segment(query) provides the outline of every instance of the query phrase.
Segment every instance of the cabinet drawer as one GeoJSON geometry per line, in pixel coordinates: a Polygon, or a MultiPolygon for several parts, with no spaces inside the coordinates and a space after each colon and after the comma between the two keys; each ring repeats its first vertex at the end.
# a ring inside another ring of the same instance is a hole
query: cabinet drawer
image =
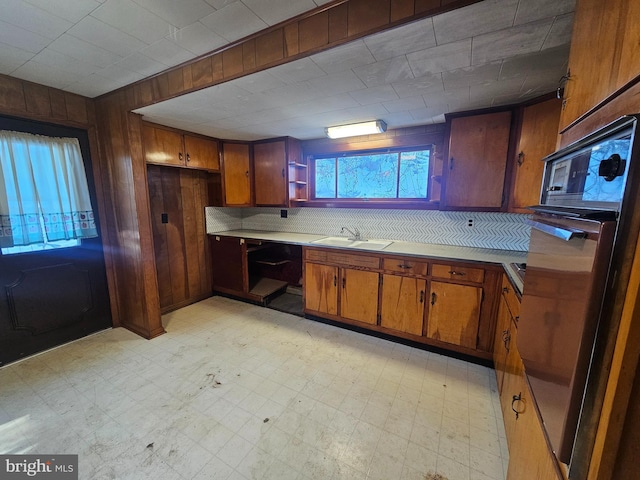
{"type": "Polygon", "coordinates": [[[379,269],[380,267],[380,257],[354,255],[345,253],[331,252],[327,252],[327,262],[347,266],[366,267],[364,268],[379,269]]]}
{"type": "Polygon", "coordinates": [[[384,270],[395,272],[404,273],[411,275],[415,275],[426,276],[427,272],[427,263],[425,262],[405,259],[383,258],[383,266],[384,270]]]}
{"type": "Polygon", "coordinates": [[[517,322],[519,316],[520,306],[520,301],[517,296],[515,290],[507,276],[508,275],[503,275],[502,287],[501,294],[505,300],[511,314],[517,322]]]}
{"type": "Polygon", "coordinates": [[[453,265],[432,264],[431,275],[437,278],[455,280],[465,281],[477,283],[482,283],[484,279],[484,269],[464,267],[453,265]]]}
{"type": "Polygon", "coordinates": [[[305,258],[306,260],[322,262],[326,262],[327,260],[327,252],[325,251],[313,250],[307,249],[305,254],[305,258]]]}

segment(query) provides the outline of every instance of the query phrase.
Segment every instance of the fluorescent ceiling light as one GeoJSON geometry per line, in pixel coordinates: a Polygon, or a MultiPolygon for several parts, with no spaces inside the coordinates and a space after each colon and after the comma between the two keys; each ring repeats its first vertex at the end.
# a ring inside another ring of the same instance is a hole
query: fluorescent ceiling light
{"type": "Polygon", "coordinates": [[[382,120],[375,120],[366,122],[329,127],[325,128],[326,135],[332,139],[364,135],[382,133],[386,131],[387,127],[386,123],[382,120]]]}

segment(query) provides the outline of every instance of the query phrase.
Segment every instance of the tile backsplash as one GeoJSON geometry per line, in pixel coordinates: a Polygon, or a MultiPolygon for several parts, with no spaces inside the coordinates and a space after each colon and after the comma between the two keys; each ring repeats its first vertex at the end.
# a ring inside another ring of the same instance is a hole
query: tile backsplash
{"type": "Polygon", "coordinates": [[[332,236],[340,234],[341,227],[357,228],[365,238],[374,238],[413,242],[510,250],[526,251],[529,243],[530,228],[526,222],[528,215],[504,213],[482,212],[466,212],[419,210],[366,209],[336,208],[287,208],[288,218],[280,218],[280,208],[236,208],[206,207],[207,233],[239,229],[294,232],[332,236]]]}

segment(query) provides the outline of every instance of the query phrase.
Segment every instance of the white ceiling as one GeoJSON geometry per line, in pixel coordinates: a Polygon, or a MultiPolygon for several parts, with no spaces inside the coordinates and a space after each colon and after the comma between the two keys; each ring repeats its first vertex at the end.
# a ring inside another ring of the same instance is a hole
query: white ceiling
{"type": "MultiPolygon", "coordinates": [[[[294,62],[137,110],[151,121],[221,138],[248,140],[287,135],[303,139],[323,137],[325,126],[381,118],[392,128],[444,121],[443,113],[514,103],[555,90],[566,68],[575,0],[487,0],[470,6],[383,32],[294,62]]],[[[0,0],[0,73],[94,97],[159,72],[330,1],[326,0],[0,0]]]]}

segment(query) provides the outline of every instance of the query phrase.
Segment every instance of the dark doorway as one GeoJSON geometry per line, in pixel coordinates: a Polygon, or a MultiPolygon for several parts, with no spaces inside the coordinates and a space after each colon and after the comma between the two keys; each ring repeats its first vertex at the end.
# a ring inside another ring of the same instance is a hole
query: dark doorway
{"type": "Polygon", "coordinates": [[[84,163],[91,202],[98,231],[98,237],[82,239],[77,246],[24,253],[4,254],[0,251],[0,366],[27,356],[76,339],[112,326],[105,267],[98,215],[98,208],[87,133],[83,130],[0,116],[0,129],[56,137],[78,137],[84,163]]]}

